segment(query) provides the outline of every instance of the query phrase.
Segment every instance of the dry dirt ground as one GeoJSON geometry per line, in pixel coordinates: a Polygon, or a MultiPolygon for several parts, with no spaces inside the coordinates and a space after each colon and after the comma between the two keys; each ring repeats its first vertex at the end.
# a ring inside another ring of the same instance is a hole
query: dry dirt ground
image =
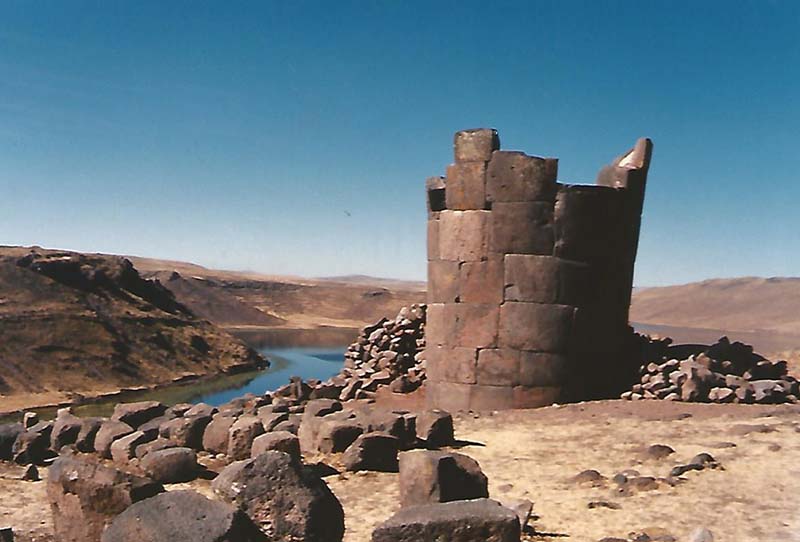
{"type": "MultiPolygon", "coordinates": [[[[547,541],[595,542],[605,537],[627,537],[632,531],[668,532],[684,542],[695,527],[707,527],[714,533],[716,542],[757,542],[800,541],[800,488],[800,406],[704,405],[650,401],[640,402],[606,401],[532,410],[456,416],[456,437],[463,442],[457,450],[475,458],[488,476],[491,498],[526,498],[534,501],[533,531],[524,535],[528,540],[547,541]],[[666,477],[673,466],[684,463],[700,452],[710,452],[722,467],[687,473],[676,487],[659,481],[653,489],[620,493],[611,478],[618,472],[634,468],[643,476],[666,477]],[[597,487],[571,479],[586,469],[595,469],[608,479],[597,487]],[[653,443],[674,447],[675,453],[662,459],[651,459],[642,452],[653,443]],[[594,500],[614,507],[588,508],[594,500]]],[[[346,542],[368,541],[373,528],[397,510],[398,494],[397,474],[367,473],[329,475],[326,480],[342,502],[346,512],[346,542]]],[[[0,472],[0,523],[18,528],[18,540],[49,540],[40,535],[49,531],[51,522],[44,498],[44,482],[27,483],[9,479],[15,472],[6,465],[0,472]]],[[[207,480],[190,484],[203,493],[210,494],[207,480]]]]}

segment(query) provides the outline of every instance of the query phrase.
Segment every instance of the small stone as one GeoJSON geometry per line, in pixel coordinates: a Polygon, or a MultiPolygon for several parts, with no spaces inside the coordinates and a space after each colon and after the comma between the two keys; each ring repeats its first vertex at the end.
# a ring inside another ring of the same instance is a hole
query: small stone
{"type": "Polygon", "coordinates": [[[661,444],[655,444],[648,447],[645,453],[647,457],[652,459],[659,460],[664,458],[674,453],[674,449],[669,446],[661,444]]]}
{"type": "Polygon", "coordinates": [[[714,537],[712,532],[706,528],[697,528],[690,534],[689,538],[689,542],[714,542],[714,537]]]}
{"type": "Polygon", "coordinates": [[[605,485],[607,480],[604,476],[597,471],[592,469],[583,471],[571,479],[573,482],[582,485],[588,485],[592,487],[601,487],[605,485]]]}
{"type": "Polygon", "coordinates": [[[621,509],[621,505],[617,503],[608,501],[590,501],[587,505],[589,509],[608,508],[607,509],[617,510],[621,509]]]}

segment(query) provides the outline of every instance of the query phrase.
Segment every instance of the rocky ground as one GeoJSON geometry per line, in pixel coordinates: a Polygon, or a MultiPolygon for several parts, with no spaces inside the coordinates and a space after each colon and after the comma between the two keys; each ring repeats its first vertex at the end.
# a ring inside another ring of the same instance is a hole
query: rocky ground
{"type": "MultiPolygon", "coordinates": [[[[754,541],[800,540],[800,515],[797,511],[795,482],[800,472],[796,459],[800,456],[800,407],[793,405],[686,404],[663,401],[605,401],[557,407],[479,415],[462,414],[454,419],[459,451],[476,459],[488,477],[490,497],[500,500],[523,497],[533,501],[535,518],[524,537],[530,540],[598,541],[610,536],[622,540],[634,539],[632,533],[647,532],[652,538],[688,540],[691,531],[704,526],[714,533],[715,540],[743,542],[754,541]],[[671,477],[669,473],[704,451],[716,460],[702,468],[671,477]],[[625,479],[614,476],[626,471],[625,479]]],[[[369,541],[372,529],[399,509],[398,474],[388,473],[342,473],[324,478],[346,509],[346,542],[369,541]]],[[[0,525],[14,525],[18,540],[52,541],[52,527],[43,482],[21,482],[22,468],[5,464],[0,467],[0,525]]],[[[169,490],[191,488],[210,496],[210,481],[201,479],[190,483],[168,485],[169,490]]],[[[337,468],[336,455],[327,460],[337,468]]]]}

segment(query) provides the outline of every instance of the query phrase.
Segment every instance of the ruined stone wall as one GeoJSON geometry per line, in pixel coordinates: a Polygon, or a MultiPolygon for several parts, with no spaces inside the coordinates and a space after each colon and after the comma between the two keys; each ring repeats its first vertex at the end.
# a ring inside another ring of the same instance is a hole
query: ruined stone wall
{"type": "Polygon", "coordinates": [[[426,184],[429,210],[428,231],[427,397],[430,405],[450,410],[477,410],[536,407],[558,401],[613,396],[631,382],[625,380],[627,346],[631,338],[628,315],[646,176],[652,145],[649,140],[639,139],[635,148],[600,171],[596,185],[565,185],[557,182],[557,159],[533,157],[520,152],[500,151],[498,134],[492,129],[459,131],[455,136],[455,162],[447,168],[446,177],[429,178],[426,184]]]}

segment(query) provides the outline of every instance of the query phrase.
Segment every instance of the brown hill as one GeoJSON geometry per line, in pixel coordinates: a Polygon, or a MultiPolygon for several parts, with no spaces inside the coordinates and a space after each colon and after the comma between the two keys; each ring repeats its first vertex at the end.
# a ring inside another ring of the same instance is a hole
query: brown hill
{"type": "Polygon", "coordinates": [[[747,277],[731,279],[716,279],[682,285],[638,289],[634,292],[631,310],[631,319],[638,329],[676,338],[681,341],[694,342],[709,342],[722,335],[753,344],[762,353],[772,355],[800,348],[800,278],[765,278],[747,277]]]}
{"type": "Polygon", "coordinates": [[[298,331],[309,331],[304,336],[309,337],[322,330],[341,330],[341,344],[345,344],[355,337],[355,330],[384,316],[393,316],[403,306],[425,301],[425,283],[357,276],[311,279],[296,277],[265,275],[249,272],[211,270],[193,264],[140,258],[131,258],[144,276],[155,278],[174,293],[177,299],[196,313],[238,334],[267,333],[273,335],[282,334],[303,341],[298,331]]]}
{"type": "Polygon", "coordinates": [[[0,252],[0,392],[6,396],[0,401],[5,408],[11,406],[13,396],[39,397],[44,403],[62,400],[71,394],[94,394],[121,388],[166,382],[190,374],[211,374],[264,364],[264,359],[237,339],[209,322],[198,318],[168,290],[155,281],[143,279],[128,259],[119,257],[37,249],[1,247],[0,252]]]}

